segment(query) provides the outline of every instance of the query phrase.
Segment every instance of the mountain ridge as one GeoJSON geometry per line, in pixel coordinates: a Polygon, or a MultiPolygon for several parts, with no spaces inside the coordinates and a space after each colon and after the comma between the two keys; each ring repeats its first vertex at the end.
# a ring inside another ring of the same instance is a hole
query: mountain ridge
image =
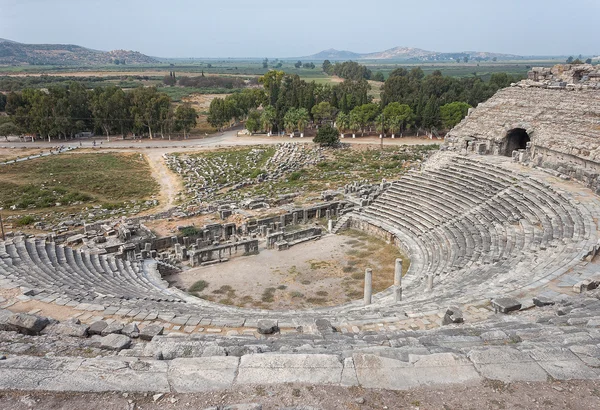
{"type": "Polygon", "coordinates": [[[495,58],[499,60],[516,59],[520,59],[525,57],[519,55],[477,51],[447,52],[442,52],[430,51],[418,48],[399,46],[378,52],[364,53],[357,53],[345,50],[338,50],[331,48],[309,56],[302,57],[299,59],[312,60],[326,59],[333,60],[346,60],[350,59],[365,60],[403,60],[426,61],[439,61],[464,60],[464,58],[484,61],[495,58]]]}
{"type": "Polygon", "coordinates": [[[124,50],[101,51],[71,44],[26,44],[6,39],[0,38],[0,65],[96,65],[119,64],[145,64],[158,63],[159,61],[136,51],[124,50]]]}

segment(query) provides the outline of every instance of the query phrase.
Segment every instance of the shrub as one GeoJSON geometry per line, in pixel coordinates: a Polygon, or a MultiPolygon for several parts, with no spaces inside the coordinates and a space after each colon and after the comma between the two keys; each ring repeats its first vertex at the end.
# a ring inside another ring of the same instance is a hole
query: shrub
{"type": "Polygon", "coordinates": [[[276,290],[276,289],[271,287],[266,289],[265,290],[262,295],[261,299],[264,303],[265,302],[269,303],[274,301],[274,294],[276,290]]]}
{"type": "Polygon", "coordinates": [[[331,146],[331,147],[339,145],[339,138],[340,134],[338,129],[330,125],[327,125],[320,127],[315,138],[313,140],[314,143],[318,143],[322,146],[331,146]]]}
{"type": "Polygon", "coordinates": [[[35,217],[31,215],[27,215],[20,218],[16,221],[17,226],[26,226],[34,223],[35,221],[36,223],[36,219],[35,217]]]}
{"type": "Polygon", "coordinates": [[[202,292],[207,286],[208,288],[208,282],[207,282],[203,280],[200,280],[196,282],[187,290],[190,292],[202,292]]]}

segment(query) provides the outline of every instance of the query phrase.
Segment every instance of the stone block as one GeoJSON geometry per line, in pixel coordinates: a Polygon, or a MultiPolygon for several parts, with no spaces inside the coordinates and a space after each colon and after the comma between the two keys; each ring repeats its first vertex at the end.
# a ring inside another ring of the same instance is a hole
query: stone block
{"type": "Polygon", "coordinates": [[[555,379],[560,380],[589,379],[599,379],[599,374],[589,367],[584,364],[575,354],[568,350],[557,348],[544,348],[542,349],[535,349],[529,352],[530,356],[551,376],[555,379]]]}
{"type": "Polygon", "coordinates": [[[88,329],[88,333],[91,335],[100,335],[108,326],[107,322],[103,321],[104,320],[99,320],[97,321],[92,323],[88,329]]]}
{"type": "Polygon", "coordinates": [[[481,375],[489,379],[500,380],[505,382],[522,381],[547,381],[547,374],[528,354],[517,350],[513,348],[501,347],[478,350],[473,350],[468,353],[468,357],[474,364],[481,375]]]}
{"type": "Polygon", "coordinates": [[[339,358],[335,355],[315,354],[258,354],[256,355],[246,355],[241,358],[236,384],[269,384],[292,383],[321,384],[340,384],[343,366],[339,358]]]}
{"type": "Polygon", "coordinates": [[[140,339],[148,341],[152,340],[153,337],[157,336],[162,335],[164,330],[164,326],[155,324],[150,324],[152,325],[145,326],[139,333],[139,335],[140,339]]]}
{"type": "Polygon", "coordinates": [[[78,323],[74,321],[68,321],[55,324],[49,326],[44,329],[44,333],[48,332],[49,333],[66,336],[75,337],[86,338],[88,335],[89,326],[87,325],[78,323]]]}
{"type": "Polygon", "coordinates": [[[134,323],[130,323],[126,325],[125,325],[121,331],[121,333],[125,335],[133,338],[137,338],[139,335],[139,330],[136,324],[134,323]]]}
{"type": "Polygon", "coordinates": [[[118,322],[114,322],[107,325],[101,332],[101,336],[106,336],[110,334],[120,334],[124,327],[123,323],[118,322]]]}
{"type": "Polygon", "coordinates": [[[257,332],[261,334],[271,334],[276,333],[280,330],[279,329],[277,321],[273,320],[259,320],[257,326],[257,332]]]}
{"type": "Polygon", "coordinates": [[[506,314],[515,311],[519,310],[521,307],[521,303],[516,300],[512,298],[496,298],[491,301],[492,306],[496,312],[504,313],[506,314]]]}
{"type": "Polygon", "coordinates": [[[539,296],[533,298],[533,302],[535,306],[540,307],[555,305],[555,301],[549,298],[541,296],[539,296]]]}
{"type": "Polygon", "coordinates": [[[10,329],[24,334],[31,335],[39,335],[42,330],[50,323],[48,319],[44,317],[22,313],[16,313],[7,318],[7,325],[10,329]]]}
{"type": "Polygon", "coordinates": [[[196,358],[174,359],[169,363],[168,372],[168,377],[173,390],[179,393],[191,393],[227,389],[232,386],[238,369],[239,358],[235,357],[207,357],[203,358],[196,358]]]}
{"type": "Polygon", "coordinates": [[[421,386],[452,384],[466,384],[480,382],[481,378],[472,363],[465,358],[449,353],[440,353],[423,356],[415,355],[409,355],[409,363],[394,359],[382,357],[370,354],[354,354],[353,358],[359,383],[363,388],[376,388],[398,390],[403,390],[421,386]]]}
{"type": "Polygon", "coordinates": [[[110,334],[101,338],[100,347],[109,350],[122,351],[120,350],[129,348],[132,342],[130,337],[120,334],[110,334]]]}
{"type": "Polygon", "coordinates": [[[443,325],[455,324],[464,322],[464,320],[462,312],[458,307],[452,306],[447,309],[442,322],[443,325]]]}

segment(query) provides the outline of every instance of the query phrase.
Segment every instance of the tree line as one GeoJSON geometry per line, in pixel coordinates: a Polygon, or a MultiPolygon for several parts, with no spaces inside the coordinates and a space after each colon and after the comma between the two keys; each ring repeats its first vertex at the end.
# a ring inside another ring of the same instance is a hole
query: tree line
{"type": "Polygon", "coordinates": [[[174,72],[171,72],[163,78],[163,82],[165,85],[172,86],[178,85],[183,87],[206,88],[214,88],[237,89],[258,85],[256,78],[244,79],[244,78],[228,76],[205,76],[203,72],[202,75],[193,77],[185,76],[177,77],[174,72]]]}
{"type": "Polygon", "coordinates": [[[40,90],[27,88],[20,92],[11,92],[6,97],[5,110],[9,117],[0,126],[0,135],[35,135],[45,138],[71,138],[83,132],[92,132],[108,136],[118,134],[125,136],[131,133],[135,135],[147,135],[151,138],[159,134],[163,137],[174,131],[183,131],[185,136],[196,124],[197,114],[194,108],[185,104],[174,108],[171,98],[154,87],[139,87],[127,92],[116,86],[98,87],[88,91],[80,82],[72,82],[65,86],[54,86],[44,90],[40,90]]]}
{"type": "Polygon", "coordinates": [[[376,81],[380,82],[384,82],[384,77],[383,73],[379,71],[374,73],[369,69],[367,67],[352,61],[343,62],[339,62],[332,64],[328,59],[323,62],[322,68],[324,72],[330,75],[334,75],[344,79],[357,80],[363,79],[376,81]]]}
{"type": "MultiPolygon", "coordinates": [[[[364,132],[375,127],[382,132],[401,133],[412,128],[436,129],[441,128],[450,129],[463,119],[470,108],[490,98],[498,89],[506,87],[520,79],[503,73],[493,74],[487,83],[478,77],[456,78],[445,76],[438,70],[426,76],[420,68],[409,70],[400,67],[392,72],[381,88],[381,102],[373,103],[369,94],[370,86],[362,73],[360,79],[347,79],[339,84],[318,84],[304,81],[297,75],[288,74],[273,69],[257,80],[264,88],[249,90],[228,97],[214,99],[210,105],[208,120],[210,124],[218,128],[246,119],[246,126],[250,132],[302,131],[310,121],[318,124],[335,122],[340,131],[364,132]],[[245,94],[252,98],[242,98],[245,94]]],[[[354,62],[344,67],[356,67],[354,62]]],[[[358,70],[353,76],[359,76],[358,70]]]]}

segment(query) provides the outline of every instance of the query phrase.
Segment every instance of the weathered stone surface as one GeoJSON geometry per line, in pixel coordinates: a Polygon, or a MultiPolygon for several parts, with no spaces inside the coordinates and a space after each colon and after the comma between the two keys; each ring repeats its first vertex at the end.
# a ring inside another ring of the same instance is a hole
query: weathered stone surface
{"type": "Polygon", "coordinates": [[[257,332],[261,334],[271,334],[275,333],[279,331],[279,329],[277,321],[271,320],[259,320],[258,323],[257,328],[257,332]]]}
{"type": "Polygon", "coordinates": [[[11,329],[27,335],[37,335],[49,324],[49,320],[47,318],[23,313],[16,313],[7,318],[7,326],[11,329]]]}
{"type": "Polygon", "coordinates": [[[105,321],[101,320],[94,322],[89,326],[88,333],[91,335],[100,335],[104,329],[105,330],[108,326],[108,325],[105,321]]]}
{"type": "Polygon", "coordinates": [[[508,313],[519,310],[521,307],[521,303],[514,299],[510,298],[497,298],[490,301],[495,310],[501,313],[508,313]]]}
{"type": "Polygon", "coordinates": [[[131,323],[126,325],[125,325],[121,331],[121,333],[125,335],[133,338],[137,338],[139,335],[139,330],[136,324],[135,323],[131,323]]]}
{"type": "Polygon", "coordinates": [[[235,357],[208,357],[204,358],[195,358],[177,359],[173,360],[169,363],[168,376],[173,391],[181,393],[201,392],[204,391],[228,389],[232,386],[235,378],[239,362],[239,358],[235,357]]]}
{"type": "Polygon", "coordinates": [[[341,382],[341,386],[358,386],[359,384],[358,379],[356,374],[356,370],[354,365],[354,361],[352,357],[344,358],[344,365],[342,373],[341,382]]]}
{"type": "Polygon", "coordinates": [[[599,379],[599,374],[587,366],[574,354],[569,350],[558,348],[550,348],[546,349],[535,349],[530,352],[531,357],[535,359],[538,364],[551,376],[555,379],[560,380],[585,379],[599,379]]]}
{"type": "Polygon", "coordinates": [[[13,313],[8,310],[4,309],[0,309],[0,331],[8,331],[12,330],[8,322],[9,318],[11,317],[13,313]]]}
{"type": "Polygon", "coordinates": [[[84,338],[88,336],[88,332],[89,326],[71,321],[65,321],[48,326],[44,329],[44,333],[49,333],[66,336],[84,338]]]}
{"type": "Polygon", "coordinates": [[[290,383],[331,384],[340,384],[343,366],[338,357],[333,355],[315,354],[260,354],[258,355],[248,355],[241,358],[236,384],[267,384],[290,383]]]}
{"type": "Polygon", "coordinates": [[[149,391],[166,392],[170,390],[167,378],[167,364],[163,362],[147,361],[132,359],[89,359],[67,358],[14,357],[0,362],[0,385],[4,389],[31,390],[66,391],[94,392],[117,391],[145,392],[149,391]]]}
{"type": "Polygon", "coordinates": [[[130,337],[120,334],[110,334],[101,338],[100,345],[103,349],[113,350],[120,351],[120,350],[129,348],[132,342],[130,337]]]}
{"type": "Polygon", "coordinates": [[[527,353],[521,352],[515,349],[506,347],[498,347],[470,351],[468,356],[482,376],[490,379],[499,380],[506,382],[521,381],[545,381],[547,378],[547,374],[527,353]]]}
{"type": "Polygon", "coordinates": [[[139,335],[140,339],[148,341],[152,340],[153,337],[157,336],[162,335],[164,330],[164,326],[155,324],[150,324],[152,325],[145,326],[139,333],[139,335]]]}
{"type": "Polygon", "coordinates": [[[455,306],[452,306],[447,309],[442,322],[443,325],[447,325],[451,324],[462,323],[464,322],[464,320],[462,312],[459,308],[455,306]]]}
{"type": "Polygon", "coordinates": [[[533,302],[535,306],[541,307],[553,305],[556,304],[554,303],[556,302],[549,298],[541,296],[538,296],[533,298],[533,302]]]}
{"type": "Polygon", "coordinates": [[[511,128],[522,128],[533,134],[536,146],[550,149],[561,153],[575,155],[593,161],[600,161],[600,154],[590,147],[596,147],[600,132],[594,125],[600,112],[600,103],[597,90],[579,90],[574,92],[541,88],[509,87],[499,91],[487,101],[481,104],[463,121],[449,132],[447,138],[456,139],[456,147],[465,146],[464,141],[475,136],[479,140],[500,143],[511,128]],[[585,106],[587,111],[583,113],[577,112],[576,107],[585,106]],[[569,136],[582,134],[582,138],[575,140],[569,136]]]}
{"type": "Polygon", "coordinates": [[[103,336],[106,336],[110,334],[120,334],[125,326],[121,323],[117,322],[113,322],[107,326],[102,330],[100,334],[103,336]]]}
{"type": "Polygon", "coordinates": [[[482,380],[472,363],[465,359],[449,353],[441,353],[424,356],[410,355],[410,363],[403,362],[398,360],[367,354],[353,354],[357,376],[361,386],[367,388],[378,388],[402,390],[420,386],[448,384],[465,384],[477,382],[482,380]]]}

